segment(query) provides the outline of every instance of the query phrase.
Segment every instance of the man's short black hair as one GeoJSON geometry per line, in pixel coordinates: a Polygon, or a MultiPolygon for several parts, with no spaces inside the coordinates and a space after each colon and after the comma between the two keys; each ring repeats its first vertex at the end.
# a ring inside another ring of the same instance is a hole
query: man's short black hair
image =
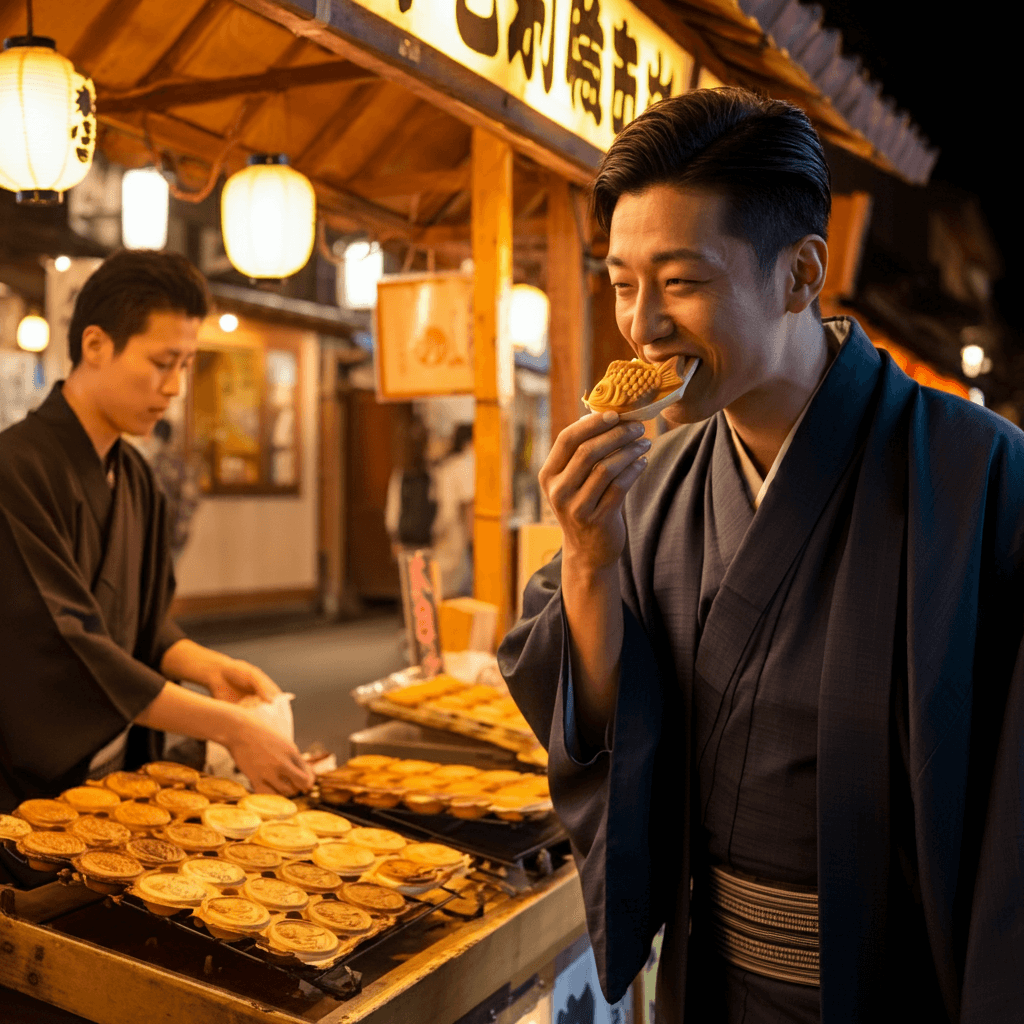
{"type": "Polygon", "coordinates": [[[594,213],[607,233],[617,201],[623,194],[638,194],[655,185],[667,184],[682,188],[704,188],[727,196],[729,210],[724,231],[749,242],[755,251],[762,277],[767,281],[783,248],[812,233],[826,239],[831,205],[830,175],[820,140],[803,110],[786,102],[762,98],[744,89],[732,88],[698,90],[654,104],[622,130],[603,159],[592,188],[594,213]]]}
{"type": "Polygon", "coordinates": [[[130,337],[145,331],[150,313],[157,311],[175,311],[201,320],[206,315],[210,304],[205,280],[197,269],[183,256],[176,253],[150,250],[121,250],[111,255],[86,281],[77,297],[68,333],[69,353],[73,366],[78,366],[82,356],[82,336],[86,327],[93,325],[100,327],[112,338],[117,354],[123,350],[130,337]]]}

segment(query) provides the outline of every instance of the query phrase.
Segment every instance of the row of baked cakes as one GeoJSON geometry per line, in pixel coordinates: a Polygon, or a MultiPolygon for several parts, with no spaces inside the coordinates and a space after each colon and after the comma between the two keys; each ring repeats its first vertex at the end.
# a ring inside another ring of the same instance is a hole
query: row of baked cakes
{"type": "Polygon", "coordinates": [[[424,814],[447,814],[469,819],[490,815],[513,822],[544,817],[553,812],[546,775],[510,770],[483,770],[468,765],[440,764],[422,760],[407,760],[368,754],[352,758],[343,766],[318,776],[320,798],[326,803],[338,806],[351,802],[379,808],[391,808],[402,804],[413,811],[424,814]]]}
{"type": "Polygon", "coordinates": [[[118,899],[125,895],[140,900],[152,914],[194,916],[216,937],[229,941],[253,939],[271,955],[326,967],[370,937],[393,925],[408,909],[407,897],[426,893],[469,869],[468,856],[437,843],[411,843],[393,830],[357,827],[340,815],[324,810],[301,810],[294,801],[273,794],[252,794],[236,782],[204,775],[182,765],[158,761],[137,772],[115,772],[98,781],[64,791],[57,799],[27,799],[10,815],[0,815],[0,839],[36,870],[53,872],[118,899]]]}

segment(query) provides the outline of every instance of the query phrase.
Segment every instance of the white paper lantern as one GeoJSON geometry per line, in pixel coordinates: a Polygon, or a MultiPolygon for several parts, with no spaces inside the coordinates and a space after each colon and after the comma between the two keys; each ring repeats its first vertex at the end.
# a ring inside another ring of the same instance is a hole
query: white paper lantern
{"type": "Polygon", "coordinates": [[[512,287],[510,317],[510,331],[513,347],[523,349],[531,355],[538,358],[542,357],[547,346],[550,314],[550,302],[545,292],[538,288],[525,284],[518,284],[512,287]]]}
{"type": "Polygon", "coordinates": [[[156,168],[139,168],[126,171],[122,179],[122,244],[129,249],[163,249],[167,239],[169,200],[169,189],[167,181],[156,168]]]}
{"type": "Polygon", "coordinates": [[[51,203],[61,201],[63,191],[81,182],[92,164],[96,137],[95,92],[92,81],[79,74],[69,60],[56,52],[54,40],[39,36],[23,36],[6,40],[0,61],[0,186],[15,192],[19,202],[51,203]]]}
{"type": "Polygon", "coordinates": [[[224,185],[221,201],[221,219],[225,250],[232,265],[244,275],[258,279],[280,279],[294,274],[304,266],[310,258],[315,238],[316,203],[312,185],[306,177],[287,165],[287,156],[259,154],[250,157],[249,166],[231,176],[224,185]]]}
{"type": "Polygon", "coordinates": [[[36,314],[29,314],[22,318],[17,327],[16,338],[18,346],[24,351],[36,353],[44,351],[48,345],[50,333],[49,325],[46,319],[36,314]]]}

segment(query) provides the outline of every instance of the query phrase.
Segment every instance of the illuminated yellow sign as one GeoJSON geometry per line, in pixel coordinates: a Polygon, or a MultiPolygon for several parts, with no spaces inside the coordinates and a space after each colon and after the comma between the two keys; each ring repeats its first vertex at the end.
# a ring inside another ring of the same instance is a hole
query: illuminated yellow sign
{"type": "Polygon", "coordinates": [[[653,102],[688,91],[694,59],[666,33],[627,0],[352,0],[355,3],[458,62],[603,151],[609,147],[616,133],[653,102]]]}

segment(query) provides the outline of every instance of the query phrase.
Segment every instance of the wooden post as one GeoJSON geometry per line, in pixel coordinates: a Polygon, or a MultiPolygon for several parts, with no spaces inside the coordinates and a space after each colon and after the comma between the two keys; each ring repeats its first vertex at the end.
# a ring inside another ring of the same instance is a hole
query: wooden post
{"type": "Polygon", "coordinates": [[[551,439],[555,439],[560,431],[583,414],[582,395],[590,386],[589,352],[582,241],[574,206],[575,198],[568,182],[553,173],[549,178],[547,206],[547,246],[548,292],[551,308],[549,338],[551,367],[550,373],[551,439]]]}
{"type": "Polygon", "coordinates": [[[498,606],[498,636],[502,637],[511,624],[513,565],[511,539],[508,523],[511,506],[511,403],[514,393],[512,356],[507,327],[507,315],[512,283],[512,150],[508,144],[480,128],[472,129],[472,247],[474,266],[474,350],[476,413],[474,436],[476,459],[476,490],[474,510],[474,595],[498,606]]]}

